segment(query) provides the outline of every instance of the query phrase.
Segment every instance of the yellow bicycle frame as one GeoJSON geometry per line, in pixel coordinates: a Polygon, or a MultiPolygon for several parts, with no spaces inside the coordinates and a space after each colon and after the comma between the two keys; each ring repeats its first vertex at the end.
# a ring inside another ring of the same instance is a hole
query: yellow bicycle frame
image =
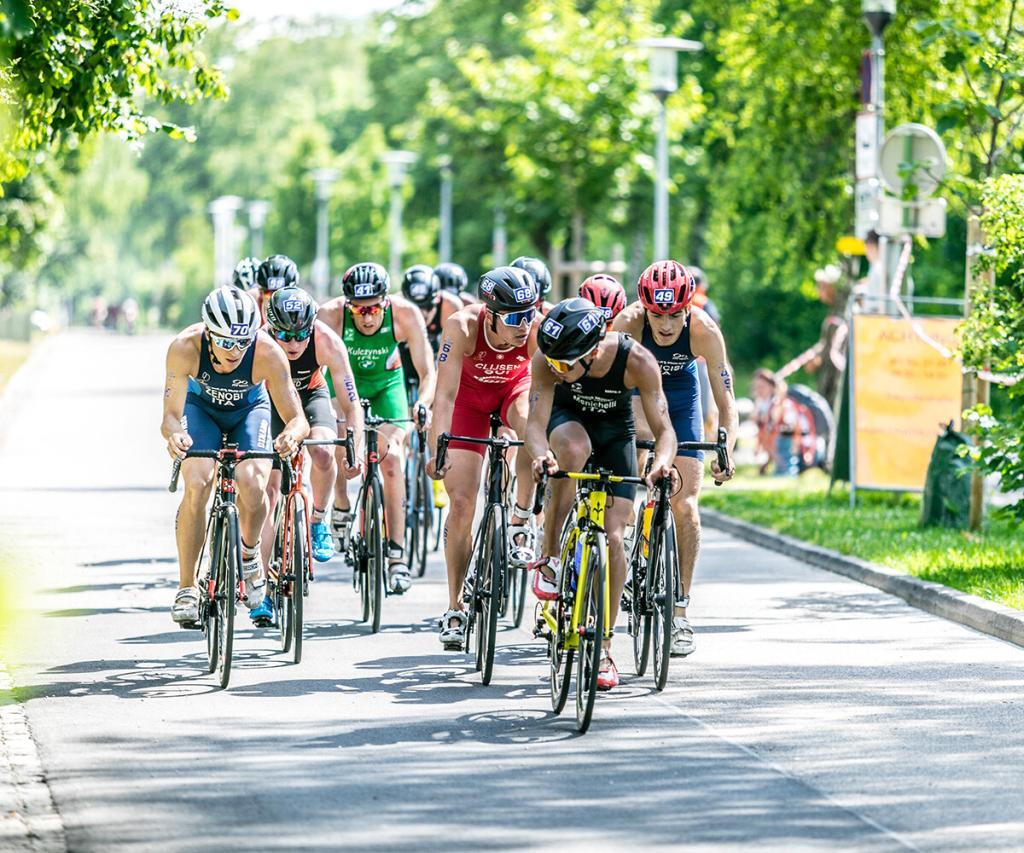
{"type": "MultiPolygon", "coordinates": [[[[607,493],[603,486],[582,491],[578,489],[574,509],[576,522],[569,528],[561,545],[561,571],[568,570],[575,556],[576,545],[585,527],[584,521],[589,519],[589,525],[604,534],[607,493]]],[[[604,572],[603,594],[604,598],[604,613],[603,638],[611,638],[609,557],[607,543],[605,539],[603,568],[604,572]]],[[[565,649],[578,648],[580,620],[583,606],[583,596],[577,595],[574,602],[570,628],[565,637],[565,649]]],[[[622,477],[580,472],[567,472],[566,478],[580,482],[602,481],[611,484],[624,481],[622,477]]],[[[590,565],[590,540],[588,536],[584,541],[580,562],[580,572],[577,582],[577,590],[585,589],[586,575],[590,565]]],[[[553,602],[545,602],[540,613],[546,625],[553,636],[557,635],[558,627],[553,602]]]]}

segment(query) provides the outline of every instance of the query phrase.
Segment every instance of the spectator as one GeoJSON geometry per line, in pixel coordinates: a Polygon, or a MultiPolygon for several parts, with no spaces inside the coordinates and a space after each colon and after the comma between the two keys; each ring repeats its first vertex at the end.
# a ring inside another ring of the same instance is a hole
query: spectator
{"type": "Polygon", "coordinates": [[[830,264],[814,273],[819,299],[828,308],[828,313],[822,325],[818,343],[814,346],[814,356],[805,367],[809,373],[817,372],[817,390],[834,410],[841,377],[845,369],[846,361],[847,326],[845,315],[847,294],[840,284],[842,275],[838,266],[830,264]]]}
{"type": "Polygon", "coordinates": [[[768,455],[759,472],[764,475],[771,469],[776,476],[795,476],[800,473],[803,436],[800,412],[794,401],[787,396],[786,383],[768,369],[760,368],[753,375],[753,391],[755,406],[755,419],[758,426],[758,451],[768,455]]]}

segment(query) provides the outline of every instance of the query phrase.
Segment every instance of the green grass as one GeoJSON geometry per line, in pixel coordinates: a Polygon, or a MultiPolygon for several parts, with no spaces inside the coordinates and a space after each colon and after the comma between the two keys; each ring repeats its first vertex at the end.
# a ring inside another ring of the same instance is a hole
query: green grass
{"type": "Polygon", "coordinates": [[[0,340],[0,393],[16,371],[27,358],[31,350],[31,343],[0,340]]]}
{"type": "Polygon", "coordinates": [[[919,526],[920,496],[865,492],[858,493],[858,507],[850,509],[848,489],[837,487],[829,497],[827,476],[812,471],[795,480],[789,478],[759,477],[751,472],[743,472],[722,488],[704,487],[700,504],[811,543],[880,564],[1019,609],[1024,609],[1024,530],[1008,521],[992,518],[980,533],[919,526]]]}

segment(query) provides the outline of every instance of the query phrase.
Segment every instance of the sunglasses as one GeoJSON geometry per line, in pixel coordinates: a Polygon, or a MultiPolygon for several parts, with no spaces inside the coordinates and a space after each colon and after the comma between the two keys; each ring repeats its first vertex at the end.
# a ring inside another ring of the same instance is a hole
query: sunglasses
{"type": "Polygon", "coordinates": [[[274,330],[273,334],[276,340],[283,342],[298,341],[303,341],[309,338],[312,331],[312,327],[297,331],[282,331],[274,330]]]}
{"type": "Polygon", "coordinates": [[[211,342],[218,347],[226,351],[231,351],[237,348],[243,351],[247,349],[253,342],[255,338],[246,338],[242,339],[236,338],[229,338],[210,335],[211,342]]]}
{"type": "Polygon", "coordinates": [[[386,302],[383,302],[370,305],[365,305],[359,306],[351,304],[348,307],[353,316],[374,316],[384,310],[386,306],[386,302]]]}
{"type": "Polygon", "coordinates": [[[536,308],[531,308],[522,311],[498,314],[499,319],[505,326],[512,327],[518,327],[523,324],[532,322],[536,314],[536,308]]]}
{"type": "Polygon", "coordinates": [[[545,356],[545,360],[555,372],[561,375],[569,372],[583,359],[589,356],[597,349],[598,343],[592,349],[575,359],[569,360],[558,360],[545,356]]]}

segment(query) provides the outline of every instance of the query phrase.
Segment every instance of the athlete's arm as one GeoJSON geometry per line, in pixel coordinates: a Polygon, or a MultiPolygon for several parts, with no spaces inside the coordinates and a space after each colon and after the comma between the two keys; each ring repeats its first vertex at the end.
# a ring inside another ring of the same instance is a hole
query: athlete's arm
{"type": "Polygon", "coordinates": [[[289,363],[283,351],[263,332],[257,335],[255,343],[256,350],[253,361],[253,381],[265,381],[273,404],[286,424],[274,442],[275,449],[283,456],[291,456],[297,451],[300,442],[309,434],[309,425],[301,407],[300,400],[291,378],[289,363]]]}
{"type": "Polygon", "coordinates": [[[558,467],[547,440],[547,429],[553,405],[554,379],[542,353],[538,349],[532,357],[531,366],[531,386],[529,394],[529,414],[526,427],[526,449],[531,458],[534,476],[538,482],[546,469],[549,474],[557,471],[558,467]]]}
{"type": "Polygon", "coordinates": [[[673,464],[677,451],[678,442],[670,419],[667,401],[662,388],[661,371],[656,359],[648,350],[638,344],[634,344],[629,353],[625,375],[626,386],[639,389],[642,408],[648,425],[654,436],[655,443],[653,467],[647,482],[652,485],[664,476],[672,477],[674,489],[677,476],[673,464]]]}
{"type": "Polygon", "coordinates": [[[341,297],[336,297],[318,308],[316,316],[317,320],[323,323],[339,336],[342,334],[342,323],[344,307],[344,299],[341,297]]]}
{"type": "Polygon", "coordinates": [[[712,475],[717,482],[723,482],[732,478],[735,468],[731,463],[738,432],[738,417],[735,401],[732,372],[727,356],[724,340],[720,330],[710,319],[697,315],[691,331],[691,347],[694,354],[704,358],[708,366],[708,374],[713,396],[719,410],[719,429],[725,429],[728,435],[728,449],[731,468],[722,472],[718,467],[717,459],[713,459],[711,465],[712,475]]]}
{"type": "Polygon", "coordinates": [[[440,323],[443,327],[452,315],[462,308],[462,303],[460,299],[447,291],[440,292],[440,301],[438,309],[440,313],[440,323]]]}
{"type": "Polygon", "coordinates": [[[614,319],[612,325],[612,331],[628,334],[639,341],[642,334],[644,309],[642,303],[635,302],[623,309],[614,319]]]}
{"type": "Polygon", "coordinates": [[[393,298],[392,303],[396,329],[396,340],[406,343],[412,361],[420,380],[418,401],[427,408],[431,407],[435,393],[436,374],[433,363],[433,354],[430,346],[422,313],[419,309],[409,303],[401,303],[393,298]]]}
{"type": "Polygon", "coordinates": [[[192,444],[192,439],[182,425],[182,419],[187,392],[189,375],[197,369],[197,356],[194,345],[190,340],[187,331],[174,339],[168,349],[166,360],[166,370],[161,433],[167,442],[168,451],[172,457],[183,458],[185,453],[192,444]]]}
{"type": "Polygon", "coordinates": [[[338,406],[344,415],[347,427],[353,429],[354,441],[354,457],[358,463],[345,472],[354,476],[359,470],[358,462],[362,457],[363,427],[363,413],[359,400],[348,356],[347,349],[341,339],[325,324],[318,320],[315,339],[317,364],[329,368],[337,396],[338,406]]]}
{"type": "MultiPolygon", "coordinates": [[[[470,339],[467,315],[457,312],[444,324],[438,356],[437,380],[427,446],[432,452],[436,451],[438,437],[443,433],[450,432],[454,406],[461,378],[462,364],[470,339]]],[[[427,466],[428,474],[437,478],[442,477],[449,466],[445,464],[445,469],[439,471],[434,468],[433,456],[427,466]]]]}

